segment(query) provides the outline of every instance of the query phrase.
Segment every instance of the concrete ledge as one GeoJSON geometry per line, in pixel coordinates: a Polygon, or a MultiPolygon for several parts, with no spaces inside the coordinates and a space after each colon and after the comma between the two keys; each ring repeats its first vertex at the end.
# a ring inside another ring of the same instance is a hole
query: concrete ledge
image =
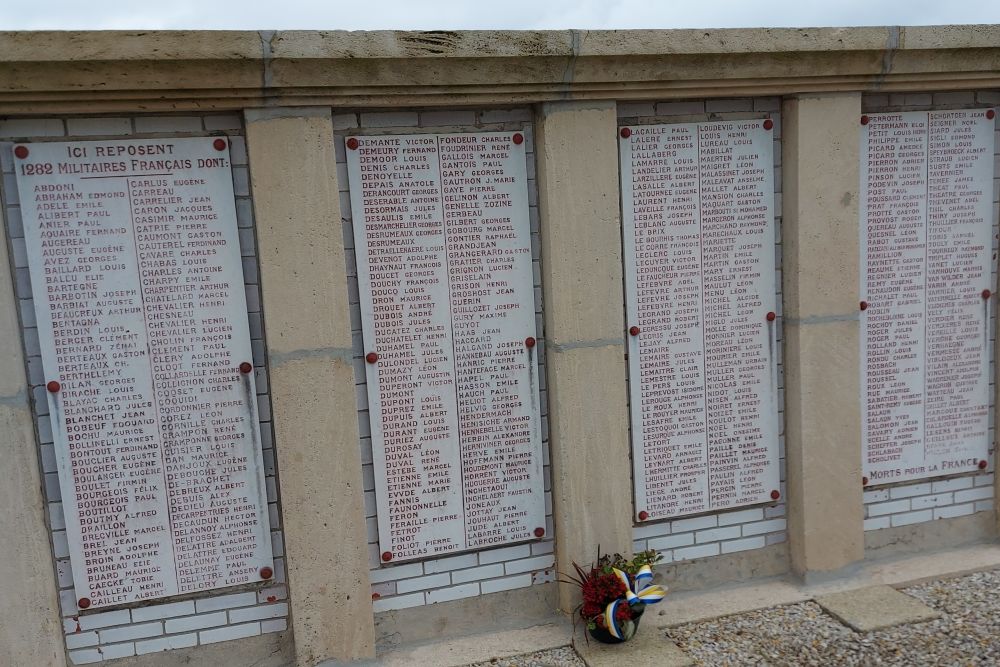
{"type": "Polygon", "coordinates": [[[502,30],[366,31],[320,30],[201,31],[195,30],[126,31],[0,31],[0,62],[108,61],[131,60],[261,60],[268,56],[275,59],[420,58],[430,59],[551,56],[578,57],[638,55],[879,51],[889,48],[905,50],[996,48],[1000,41],[1000,25],[951,25],[947,26],[911,26],[634,30],[580,30],[524,31],[502,30]]]}
{"type": "MultiPolygon", "coordinates": [[[[755,550],[661,565],[655,568],[656,573],[662,576],[662,581],[673,594],[688,591],[704,590],[725,584],[738,583],[783,575],[789,572],[788,547],[787,542],[755,550]]],[[[650,611],[658,610],[658,606],[653,606],[650,611]]]]}
{"type": "MultiPolygon", "coordinates": [[[[559,619],[552,622],[520,629],[515,629],[406,646],[380,656],[377,660],[351,663],[352,667],[364,667],[372,665],[383,667],[458,667],[474,662],[480,662],[566,646],[572,641],[572,625],[567,619],[559,619]]],[[[316,667],[331,667],[344,663],[326,662],[316,667]]]]}
{"type": "Polygon", "coordinates": [[[530,103],[565,100],[676,99],[870,90],[888,91],[955,90],[1000,87],[1000,25],[975,26],[593,31],[220,31],[0,32],[0,114],[89,113],[132,111],[236,110],[256,106],[390,107],[530,103]]]}
{"type": "MultiPolygon", "coordinates": [[[[380,659],[386,659],[386,654],[395,651],[398,647],[431,640],[440,641],[493,631],[514,630],[561,621],[565,618],[556,611],[556,584],[550,583],[447,602],[378,613],[375,617],[376,652],[380,659]]],[[[570,639],[568,633],[557,646],[568,644],[570,639]]]]}
{"type": "Polygon", "coordinates": [[[111,660],[99,663],[105,667],[175,667],[249,665],[256,667],[289,667],[294,664],[295,658],[291,632],[273,633],[231,641],[202,645],[190,648],[176,649],[115,660],[111,660]]]}
{"type": "Polygon", "coordinates": [[[893,528],[865,532],[865,553],[867,559],[879,558],[924,552],[983,542],[997,537],[996,512],[988,511],[957,518],[943,519],[893,528]]]}

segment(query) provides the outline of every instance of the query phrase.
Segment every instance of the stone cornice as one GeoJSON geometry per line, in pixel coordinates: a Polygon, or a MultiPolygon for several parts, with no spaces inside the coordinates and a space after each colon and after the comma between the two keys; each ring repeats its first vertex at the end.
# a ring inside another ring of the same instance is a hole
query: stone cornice
{"type": "Polygon", "coordinates": [[[707,30],[387,32],[304,31],[0,32],[0,113],[95,113],[105,111],[159,111],[313,105],[364,107],[517,104],[564,99],[675,99],[706,96],[806,94],[810,92],[940,90],[1000,87],[1000,25],[970,26],[707,30]]]}

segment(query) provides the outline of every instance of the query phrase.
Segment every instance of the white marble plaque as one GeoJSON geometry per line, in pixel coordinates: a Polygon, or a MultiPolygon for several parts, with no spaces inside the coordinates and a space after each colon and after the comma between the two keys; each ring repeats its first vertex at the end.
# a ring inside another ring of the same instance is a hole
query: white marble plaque
{"type": "Polygon", "coordinates": [[[51,385],[48,397],[75,589],[81,608],[96,608],[259,581],[272,562],[254,378],[241,363],[252,363],[228,144],[212,137],[143,140],[36,143],[15,146],[15,164],[45,380],[51,385]]]}
{"type": "Polygon", "coordinates": [[[545,514],[533,282],[525,150],[521,133],[486,133],[365,136],[347,138],[347,151],[365,350],[374,356],[366,364],[375,472],[380,547],[383,561],[394,562],[533,539],[545,528],[545,514]]]}
{"type": "Polygon", "coordinates": [[[634,126],[623,132],[620,149],[625,258],[626,307],[629,327],[629,361],[635,504],[640,520],[653,520],[769,501],[779,488],[777,397],[776,305],[773,194],[773,135],[761,120],[634,126]]]}
{"type": "Polygon", "coordinates": [[[989,299],[983,299],[983,290],[992,288],[992,189],[994,150],[994,121],[987,118],[985,109],[869,114],[861,132],[861,297],[868,307],[862,314],[861,340],[864,476],[874,485],[974,471],[988,455],[989,385],[989,299]]]}

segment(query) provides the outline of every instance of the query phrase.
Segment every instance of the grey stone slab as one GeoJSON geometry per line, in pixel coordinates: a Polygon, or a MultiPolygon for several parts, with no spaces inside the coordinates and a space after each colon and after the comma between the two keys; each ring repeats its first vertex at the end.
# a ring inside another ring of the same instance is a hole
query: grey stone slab
{"type": "Polygon", "coordinates": [[[635,636],[628,641],[621,644],[602,644],[592,639],[588,642],[584,639],[576,638],[574,648],[588,667],[620,667],[624,665],[631,667],[687,667],[694,664],[693,659],[685,653],[675,644],[665,637],[661,630],[653,627],[640,627],[635,636]]]}
{"type": "Polygon", "coordinates": [[[940,617],[940,613],[914,598],[886,585],[878,585],[817,597],[815,600],[823,609],[846,625],[859,632],[867,632],[895,626],[932,620],[940,617]]]}

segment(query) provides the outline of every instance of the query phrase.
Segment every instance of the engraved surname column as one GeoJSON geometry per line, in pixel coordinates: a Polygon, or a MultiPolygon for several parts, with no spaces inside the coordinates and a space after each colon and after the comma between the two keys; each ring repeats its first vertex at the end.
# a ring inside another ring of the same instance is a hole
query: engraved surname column
{"type": "Polygon", "coordinates": [[[626,279],[630,325],[638,326],[638,353],[629,356],[633,436],[640,449],[632,454],[636,485],[636,509],[656,518],[703,511],[708,508],[708,477],[705,450],[706,436],[702,297],[702,257],[700,231],[698,132],[696,123],[632,128],[630,137],[622,143],[622,168],[629,181],[624,181],[623,203],[626,246],[626,279]]]}
{"type": "Polygon", "coordinates": [[[263,475],[256,463],[258,421],[251,352],[245,322],[246,305],[236,227],[229,157],[224,140],[207,139],[189,145],[198,157],[185,162],[165,164],[159,176],[135,180],[131,190],[133,211],[143,219],[140,258],[158,409],[160,413],[179,590],[183,592],[223,587],[259,580],[260,567],[270,564],[268,525],[258,509],[267,506],[263,475]]]}
{"type": "Polygon", "coordinates": [[[769,501],[771,492],[779,488],[775,370],[776,352],[767,313],[775,311],[773,207],[773,163],[772,136],[761,120],[699,123],[701,224],[704,303],[704,347],[710,508],[724,508],[769,501]]]}
{"type": "MultiPolygon", "coordinates": [[[[61,395],[69,439],[70,461],[76,475],[84,472],[74,431],[81,418],[71,416],[72,412],[103,402],[100,418],[105,428],[92,453],[106,452],[105,461],[117,460],[114,473],[109,466],[100,475],[104,485],[118,489],[96,502],[94,494],[83,491],[88,486],[85,477],[79,477],[80,538],[87,556],[81,564],[92,584],[88,598],[94,607],[176,593],[168,514],[158,433],[152,407],[153,392],[147,358],[148,343],[137,286],[140,280],[132,238],[135,224],[128,211],[127,182],[120,179],[81,179],[79,185],[88,191],[88,201],[78,201],[78,220],[84,234],[92,238],[88,255],[76,260],[93,269],[89,276],[99,282],[97,298],[75,308],[61,308],[58,302],[49,302],[57,355],[72,352],[61,343],[68,342],[65,325],[86,307],[95,317],[91,322],[98,323],[96,341],[103,349],[100,356],[122,371],[113,378],[96,381],[121,402],[112,403],[82,397],[86,392],[67,388],[61,395]],[[103,538],[91,516],[111,510],[122,520],[113,531],[105,524],[103,538]],[[113,570],[108,556],[113,552],[118,560],[113,570]],[[140,542],[144,549],[135,551],[140,542]]],[[[93,367],[77,357],[67,355],[65,369],[60,361],[59,376],[70,378],[93,367]]]]}
{"type": "Polygon", "coordinates": [[[463,549],[465,544],[451,318],[437,137],[401,134],[397,136],[349,138],[348,158],[366,353],[377,355],[368,365],[368,391],[379,510],[380,544],[384,560],[403,560],[463,549]]]}
{"type": "Polygon", "coordinates": [[[863,345],[861,351],[865,391],[862,397],[865,474],[873,484],[900,480],[922,465],[924,433],[925,291],[927,238],[926,219],[927,112],[910,112],[898,114],[872,114],[862,132],[861,194],[862,298],[869,304],[861,319],[863,345]]]}
{"type": "Polygon", "coordinates": [[[147,355],[148,343],[139,288],[140,281],[127,181],[120,174],[127,166],[84,143],[32,145],[18,176],[43,361],[47,378],[61,383],[60,389],[49,394],[61,489],[77,599],[94,608],[177,593],[158,430],[151,407],[154,396],[147,355]],[[50,173],[34,173],[34,165],[44,163],[55,166],[50,173]]]}
{"type": "Polygon", "coordinates": [[[454,335],[467,546],[481,547],[541,537],[533,531],[545,527],[536,350],[525,342],[536,333],[523,134],[507,132],[440,135],[441,167],[454,335]]]}
{"type": "Polygon", "coordinates": [[[987,458],[989,415],[989,303],[981,294],[991,284],[993,124],[982,109],[953,111],[935,111],[929,113],[927,183],[927,281],[926,298],[927,318],[924,457],[929,470],[943,474],[978,470],[978,461],[987,458]]]}

